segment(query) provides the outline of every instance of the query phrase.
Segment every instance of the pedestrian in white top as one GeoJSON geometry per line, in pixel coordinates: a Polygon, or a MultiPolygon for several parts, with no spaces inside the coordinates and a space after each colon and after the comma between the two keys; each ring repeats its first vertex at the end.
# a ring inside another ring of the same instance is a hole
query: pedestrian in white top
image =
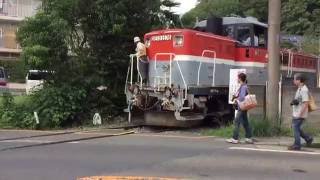
{"type": "Polygon", "coordinates": [[[293,110],[293,116],[292,125],[294,132],[294,136],[295,140],[293,145],[288,147],[288,150],[301,150],[301,136],[306,142],[307,146],[311,145],[313,141],[313,137],[310,136],[305,133],[304,132],[301,128],[302,124],[306,121],[306,119],[308,116],[309,93],[309,91],[306,85],[305,86],[306,79],[304,75],[299,73],[294,76],[294,83],[298,88],[296,92],[295,96],[290,105],[292,106],[293,110]]]}

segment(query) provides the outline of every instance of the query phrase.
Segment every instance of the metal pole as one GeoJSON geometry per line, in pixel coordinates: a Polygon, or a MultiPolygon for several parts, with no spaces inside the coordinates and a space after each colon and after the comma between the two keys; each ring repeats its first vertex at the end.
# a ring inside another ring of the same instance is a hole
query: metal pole
{"type": "Polygon", "coordinates": [[[269,0],[269,15],[268,22],[269,26],[268,31],[268,59],[269,57],[268,64],[268,85],[267,90],[266,107],[266,111],[267,119],[276,125],[278,121],[279,114],[279,110],[278,106],[279,102],[279,97],[278,93],[279,93],[280,70],[280,34],[281,12],[281,0],[269,0]]]}

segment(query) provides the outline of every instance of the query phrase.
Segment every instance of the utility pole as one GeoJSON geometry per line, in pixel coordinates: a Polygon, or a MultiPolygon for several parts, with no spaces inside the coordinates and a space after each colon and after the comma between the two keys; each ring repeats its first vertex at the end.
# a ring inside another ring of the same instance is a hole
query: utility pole
{"type": "Polygon", "coordinates": [[[269,0],[269,8],[268,23],[269,27],[268,28],[268,81],[267,85],[266,106],[266,113],[267,119],[276,125],[278,121],[279,115],[279,93],[280,71],[280,35],[281,13],[281,0],[269,0]]]}

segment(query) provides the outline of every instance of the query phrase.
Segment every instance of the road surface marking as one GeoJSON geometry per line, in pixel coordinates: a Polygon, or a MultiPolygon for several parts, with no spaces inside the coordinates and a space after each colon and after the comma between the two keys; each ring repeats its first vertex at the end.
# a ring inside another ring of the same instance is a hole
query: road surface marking
{"type": "Polygon", "coordinates": [[[60,133],[64,131],[52,131],[36,130],[30,130],[14,129],[0,129],[0,132],[25,132],[29,133],[27,132],[32,133],[60,133]]]}
{"type": "Polygon", "coordinates": [[[133,136],[151,137],[156,137],[171,138],[175,138],[190,139],[201,139],[216,138],[213,136],[202,136],[194,137],[188,136],[190,137],[186,136],[182,136],[170,135],[162,135],[146,134],[133,134],[133,136]]]}
{"type": "Polygon", "coordinates": [[[92,176],[94,177],[90,177],[78,178],[78,180],[180,180],[176,178],[169,178],[153,177],[139,177],[123,176],[92,176]]]}
{"type": "Polygon", "coordinates": [[[228,149],[233,150],[240,150],[251,151],[268,152],[273,152],[286,153],[297,154],[314,155],[320,155],[320,153],[318,152],[311,152],[301,151],[297,151],[281,150],[265,149],[250,148],[242,147],[231,147],[228,149]]]}
{"type": "Polygon", "coordinates": [[[1,142],[12,143],[49,143],[53,141],[39,140],[6,140],[1,142]]]}
{"type": "MultiPolygon", "coordinates": [[[[41,140],[5,140],[7,141],[3,141],[1,142],[10,143],[40,143],[38,144],[47,143],[51,143],[56,141],[41,140]]],[[[67,142],[70,144],[78,144],[81,142],[77,141],[72,141],[74,142],[67,142]]]]}

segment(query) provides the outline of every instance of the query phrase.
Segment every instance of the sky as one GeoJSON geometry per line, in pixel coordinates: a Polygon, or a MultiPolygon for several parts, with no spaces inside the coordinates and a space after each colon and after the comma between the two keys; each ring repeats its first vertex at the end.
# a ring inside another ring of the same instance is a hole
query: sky
{"type": "Polygon", "coordinates": [[[194,8],[197,2],[197,0],[175,0],[175,1],[180,3],[181,4],[180,7],[174,8],[173,7],[173,11],[179,14],[183,14],[187,12],[193,8],[194,8]]]}

